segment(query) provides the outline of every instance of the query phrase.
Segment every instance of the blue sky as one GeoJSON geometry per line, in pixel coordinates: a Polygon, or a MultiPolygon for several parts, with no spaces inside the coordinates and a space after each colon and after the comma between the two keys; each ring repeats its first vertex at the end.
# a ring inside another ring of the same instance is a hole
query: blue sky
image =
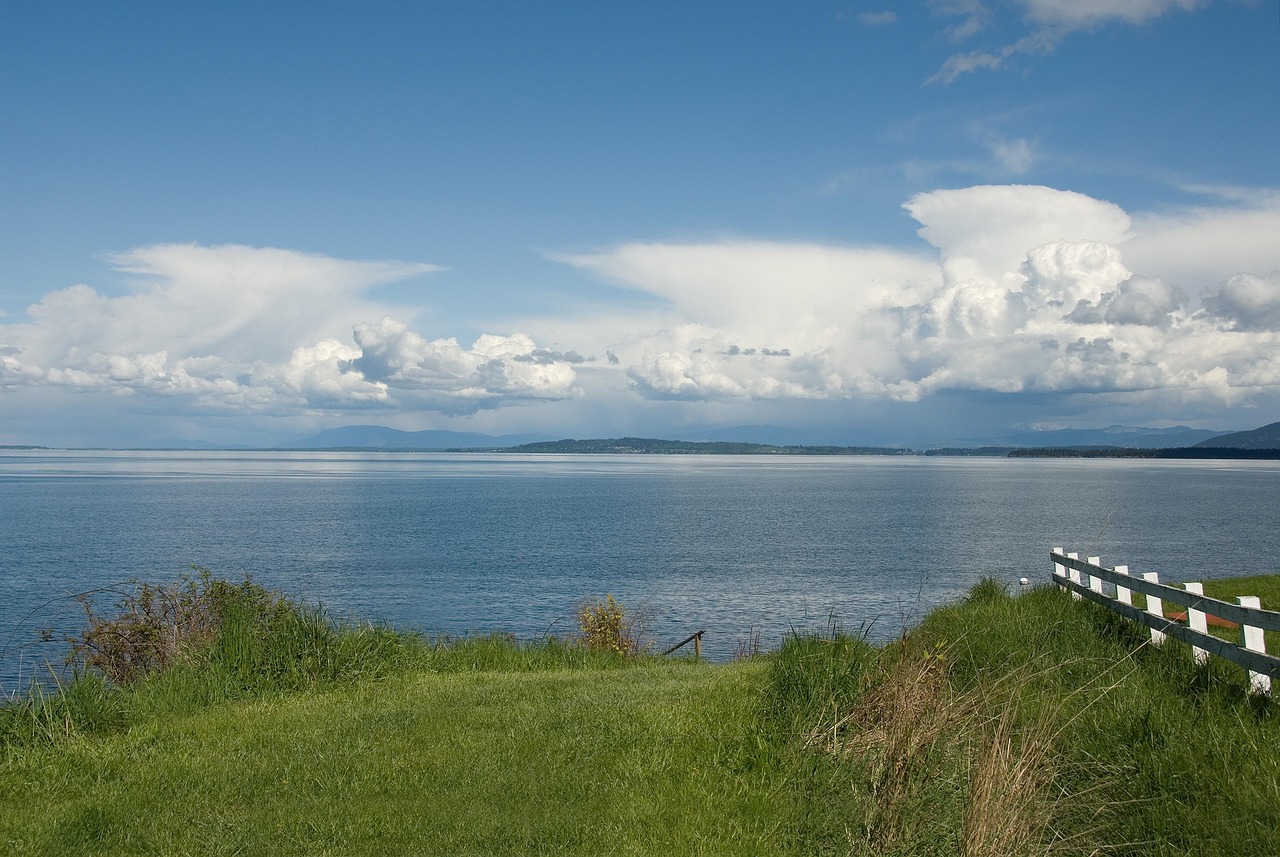
{"type": "Polygon", "coordinates": [[[1032,426],[1177,425],[1243,429],[1280,419],[1280,19],[1276,3],[1236,0],[940,0],[923,3],[234,3],[28,4],[8,11],[0,41],[0,442],[106,446],[173,437],[262,445],[346,423],[579,436],[638,434],[683,436],[740,424],[805,427],[846,442],[920,443],[1032,426]]]}

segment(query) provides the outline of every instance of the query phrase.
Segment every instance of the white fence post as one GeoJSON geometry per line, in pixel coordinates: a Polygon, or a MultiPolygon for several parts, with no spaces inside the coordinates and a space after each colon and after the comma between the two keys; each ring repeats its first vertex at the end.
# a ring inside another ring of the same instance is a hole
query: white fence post
{"type": "MultiPolygon", "coordinates": [[[[1148,594],[1146,598],[1146,612],[1157,617],[1164,619],[1162,599],[1148,594]]],[[[1151,640],[1154,645],[1162,645],[1166,638],[1166,634],[1152,627],[1150,631],[1151,640]]],[[[1159,583],[1157,572],[1146,572],[1142,574],[1143,580],[1154,583],[1159,583]]]]}
{"type": "MultiPolygon", "coordinates": [[[[1066,568],[1060,563],[1054,560],[1053,567],[1053,575],[1066,578],[1066,568]]],[[[1063,555],[1065,550],[1061,547],[1054,547],[1051,553],[1058,555],[1063,555]]]]}
{"type": "MultiPolygon", "coordinates": [[[[1102,593],[1102,579],[1091,574],[1088,577],[1088,584],[1091,591],[1098,593],[1102,593]]],[[[1101,557],[1089,557],[1088,562],[1092,565],[1101,566],[1101,557]]]]}
{"type": "MultiPolygon", "coordinates": [[[[1069,576],[1072,582],[1082,585],[1082,581],[1081,572],[1074,567],[1069,569],[1069,576]]],[[[1077,592],[1072,591],[1071,596],[1073,600],[1082,600],[1083,596],[1077,592]]],[[[1068,558],[1075,559],[1079,559],[1079,554],[1075,552],[1065,554],[1068,558]]]]}
{"type": "MultiPolygon", "coordinates": [[[[1265,654],[1266,650],[1264,630],[1258,627],[1247,625],[1242,625],[1244,648],[1265,654]]],[[[1250,670],[1250,690],[1254,693],[1264,693],[1269,694],[1271,689],[1271,680],[1270,676],[1250,670]]],[[[1260,597],[1255,596],[1239,596],[1236,600],[1240,607],[1254,608],[1261,609],[1260,597]]]]}
{"type": "MultiPolygon", "coordinates": [[[[1132,606],[1131,590],[1129,588],[1116,585],[1116,599],[1120,602],[1126,605],[1132,606]]],[[[1128,565],[1118,565],[1113,568],[1116,573],[1129,577],[1128,565]]]]}
{"type": "MultiPolygon", "coordinates": [[[[1202,611],[1187,607],[1188,626],[1193,630],[1203,633],[1208,633],[1206,614],[1202,611]]],[[[1197,665],[1203,665],[1208,662],[1209,654],[1206,650],[1192,645],[1192,650],[1194,661],[1197,665]]],[[[1198,595],[1203,595],[1203,585],[1199,582],[1187,582],[1185,586],[1186,591],[1198,595]]]]}

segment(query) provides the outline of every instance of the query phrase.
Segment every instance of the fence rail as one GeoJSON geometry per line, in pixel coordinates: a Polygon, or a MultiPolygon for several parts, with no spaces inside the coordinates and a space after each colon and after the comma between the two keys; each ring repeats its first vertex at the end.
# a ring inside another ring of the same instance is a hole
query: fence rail
{"type": "Polygon", "coordinates": [[[705,628],[690,635],[680,642],[670,647],[661,653],[664,656],[670,654],[692,641],[695,646],[695,658],[701,659],[701,642],[702,638],[705,633],[705,628]]]}
{"type": "Polygon", "coordinates": [[[1280,613],[1261,609],[1258,597],[1240,596],[1235,604],[1204,596],[1201,583],[1188,583],[1181,589],[1160,582],[1155,571],[1132,577],[1124,564],[1109,568],[1102,565],[1099,556],[1081,560],[1078,554],[1055,548],[1049,553],[1053,564],[1053,582],[1072,593],[1074,598],[1091,600],[1149,628],[1153,644],[1160,645],[1169,635],[1190,644],[1197,663],[1204,663],[1211,654],[1233,662],[1249,671],[1252,692],[1270,693],[1273,679],[1280,679],[1280,658],[1266,654],[1265,630],[1280,632],[1280,613]],[[1242,631],[1241,645],[1210,634],[1206,630],[1209,615],[1239,625],[1242,631]],[[1187,608],[1187,625],[1165,617],[1163,608],[1166,601],[1187,608]],[[1146,609],[1133,606],[1132,595],[1135,591],[1146,596],[1146,609]]]}

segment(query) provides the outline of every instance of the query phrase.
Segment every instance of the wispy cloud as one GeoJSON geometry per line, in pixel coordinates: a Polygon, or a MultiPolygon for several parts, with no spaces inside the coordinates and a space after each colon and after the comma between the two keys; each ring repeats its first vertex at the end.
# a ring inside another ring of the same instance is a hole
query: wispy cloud
{"type": "Polygon", "coordinates": [[[894,24],[899,21],[899,17],[895,12],[888,10],[875,12],[863,12],[858,14],[857,19],[861,24],[869,26],[882,26],[894,24]]]}
{"type": "MultiPolygon", "coordinates": [[[[1002,68],[1012,57],[1050,53],[1069,35],[1109,23],[1140,24],[1174,11],[1190,11],[1208,4],[1212,0],[1016,0],[1012,5],[1018,10],[1018,24],[1025,34],[1003,45],[953,55],[947,59],[937,73],[926,80],[928,84],[950,84],[961,76],[976,71],[1002,68]]],[[[935,0],[933,7],[935,14],[960,20],[946,30],[947,37],[959,43],[986,31],[997,13],[978,0],[935,0]]]]}

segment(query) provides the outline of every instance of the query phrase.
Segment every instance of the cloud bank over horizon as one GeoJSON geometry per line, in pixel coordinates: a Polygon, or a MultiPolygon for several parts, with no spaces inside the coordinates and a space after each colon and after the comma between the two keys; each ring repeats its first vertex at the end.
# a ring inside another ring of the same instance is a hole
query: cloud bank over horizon
{"type": "Polygon", "coordinates": [[[919,225],[917,247],[856,246],[736,239],[701,242],[625,242],[592,252],[554,255],[552,260],[588,274],[605,288],[625,287],[653,298],[647,308],[620,310],[603,300],[558,314],[505,319],[463,346],[445,327],[464,328],[475,320],[446,319],[368,297],[386,284],[436,275],[442,268],[428,263],[342,260],[278,248],[165,244],[138,248],[108,259],[115,270],[130,277],[127,291],[113,297],[82,283],[46,294],[20,319],[0,320],[0,402],[33,390],[102,394],[213,413],[338,416],[371,411],[456,417],[538,403],[607,400],[620,431],[644,408],[662,405],[802,401],[923,403],[943,393],[1033,396],[1061,402],[1141,400],[1159,420],[1204,418],[1222,407],[1276,406],[1280,389],[1280,195],[1263,193],[1215,207],[1132,213],[1084,194],[1032,185],[982,185],[915,193],[902,206],[919,225]]]}

